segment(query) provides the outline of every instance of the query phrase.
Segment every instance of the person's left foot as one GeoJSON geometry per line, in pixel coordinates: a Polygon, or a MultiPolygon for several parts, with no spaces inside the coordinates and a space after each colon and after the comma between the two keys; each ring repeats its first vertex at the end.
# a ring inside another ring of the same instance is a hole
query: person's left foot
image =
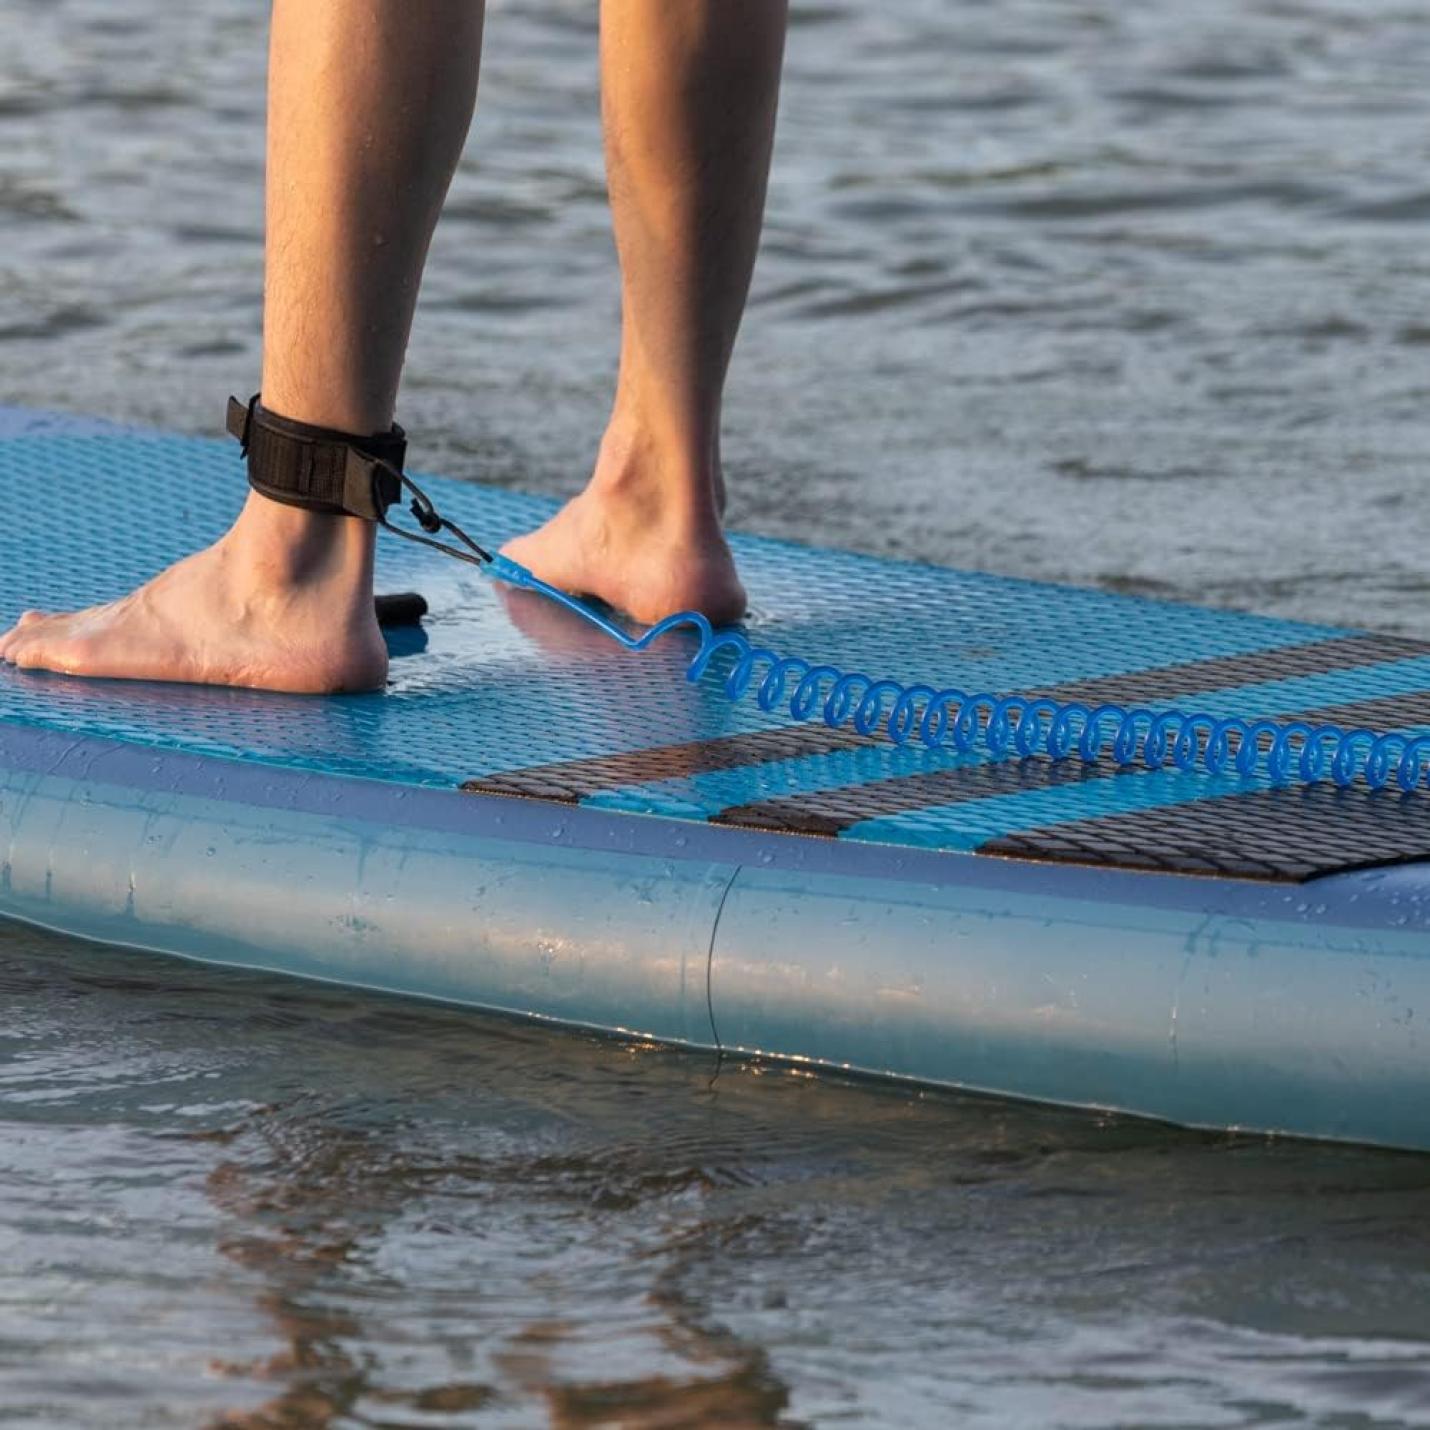
{"type": "Polygon", "coordinates": [[[715,625],[730,624],[744,616],[747,597],[721,527],[718,510],[723,503],[717,476],[706,498],[678,506],[653,459],[633,457],[631,445],[608,436],[591,483],[538,530],[508,542],[501,551],[548,583],[580,596],[594,596],[646,625],[683,610],[699,610],[715,625]]]}

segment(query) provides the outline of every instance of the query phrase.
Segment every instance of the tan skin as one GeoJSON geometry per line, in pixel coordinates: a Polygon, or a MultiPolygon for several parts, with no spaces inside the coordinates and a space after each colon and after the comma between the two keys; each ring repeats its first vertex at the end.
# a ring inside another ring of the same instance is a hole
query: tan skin
{"type": "MultiPolygon", "coordinates": [[[[622,278],[622,347],[614,406],[589,485],[542,528],[509,544],[507,553],[561,587],[598,596],[645,622],[693,606],[719,622],[739,618],[746,599],[720,525],[724,496],[719,454],[720,400],[757,250],[773,136],[788,0],[604,0],[601,11],[602,94],[611,200],[622,278]]],[[[356,432],[384,431],[393,420],[400,375],[427,247],[471,120],[482,41],[481,0],[422,0],[420,25],[410,0],[275,0],[270,58],[265,335],[262,384],[265,406],[299,420],[356,432]]],[[[374,527],[359,520],[304,512],[250,493],[232,528],[214,545],[180,562],[121,600],[72,614],[28,613],[0,639],[0,659],[23,668],[323,694],[381,687],[388,661],[372,608],[374,527]]]]}

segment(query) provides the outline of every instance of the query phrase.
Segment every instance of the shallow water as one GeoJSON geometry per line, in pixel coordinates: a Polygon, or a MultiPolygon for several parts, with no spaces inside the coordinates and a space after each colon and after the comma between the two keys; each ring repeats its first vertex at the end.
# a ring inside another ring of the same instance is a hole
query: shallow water
{"type": "MultiPolygon", "coordinates": [[[[0,1422],[30,1426],[563,1424],[1374,1425],[1430,1423],[1430,1160],[1206,1137],[939,1095],[919,1097],[513,1026],[497,1020],[150,959],[3,928],[0,960],[0,1422]]],[[[796,2],[768,232],[726,413],[733,520],[749,528],[960,564],[1418,633],[1426,628],[1421,476],[1430,443],[1430,12],[1388,0],[904,0],[889,6],[796,2]]],[[[259,330],[263,7],[206,0],[7,0],[0,12],[0,399],[215,431],[223,397],[255,381],[259,330]]],[[[434,252],[401,411],[425,467],[554,491],[579,485],[598,439],[615,361],[613,262],[602,193],[590,5],[494,3],[478,124],[434,252]]]]}
{"type": "Polygon", "coordinates": [[[1429,1415],[1430,1159],[1208,1137],[938,1094],[921,1096],[604,1041],[277,979],[197,968],[12,929],[0,931],[0,994],[7,1012],[0,1058],[0,1248],[0,1422],[32,1425],[297,1425],[553,1424],[1381,1425],[1429,1415]]]}

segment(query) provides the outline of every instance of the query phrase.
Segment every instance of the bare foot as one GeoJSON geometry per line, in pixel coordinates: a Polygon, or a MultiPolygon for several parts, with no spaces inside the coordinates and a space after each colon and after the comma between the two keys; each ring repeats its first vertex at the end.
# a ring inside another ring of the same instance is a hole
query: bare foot
{"type": "Polygon", "coordinates": [[[365,522],[298,511],[253,494],[232,529],[214,545],[174,565],[137,590],[117,601],[74,613],[51,615],[28,611],[12,629],[0,635],[0,660],[24,669],[40,669],[80,676],[172,681],[248,687],[296,693],[331,693],[379,688],[386,678],[387,652],[374,615],[371,587],[373,529],[365,522]]]}
{"type": "Polygon", "coordinates": [[[585,490],[536,531],[508,542],[502,552],[551,584],[580,595],[595,596],[642,623],[650,625],[676,612],[694,608],[718,625],[739,621],[746,609],[746,595],[720,525],[719,509],[723,504],[723,484],[718,477],[686,483],[662,482],[657,461],[608,434],[593,478],[585,490]]]}

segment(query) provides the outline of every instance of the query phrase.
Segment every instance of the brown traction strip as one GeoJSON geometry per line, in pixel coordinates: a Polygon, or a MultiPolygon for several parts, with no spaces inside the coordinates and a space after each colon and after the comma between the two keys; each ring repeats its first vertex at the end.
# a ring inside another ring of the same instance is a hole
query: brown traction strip
{"type": "Polygon", "coordinates": [[[1046,759],[1009,760],[965,765],[821,791],[814,791],[730,807],[710,816],[710,823],[834,837],[863,820],[910,812],[928,807],[962,803],[1108,778],[1121,773],[1147,773],[1143,770],[1072,760],[1055,763],[1046,759]]]}
{"type": "Polygon", "coordinates": [[[985,842],[977,853],[1040,861],[1295,882],[1353,869],[1430,857],[1430,802],[1422,796],[1315,785],[1262,790],[1020,831],[985,842]]]}
{"type": "Polygon", "coordinates": [[[1331,638],[1300,645],[1288,646],[1064,684],[1038,691],[1062,701],[1124,704],[1153,701],[1360,667],[1401,661],[1430,655],[1430,644],[1393,636],[1365,634],[1331,638]]]}
{"type": "Polygon", "coordinates": [[[822,725],[792,725],[785,728],[649,748],[488,774],[462,783],[461,789],[468,792],[506,794],[570,803],[602,790],[797,757],[831,753],[888,741],[822,725]]]}
{"type": "Polygon", "coordinates": [[[1418,691],[1371,698],[1361,701],[1322,707],[1298,713],[1295,718],[1314,723],[1322,722],[1339,724],[1346,728],[1361,727],[1382,731],[1430,728],[1430,691],[1418,691]]]}

